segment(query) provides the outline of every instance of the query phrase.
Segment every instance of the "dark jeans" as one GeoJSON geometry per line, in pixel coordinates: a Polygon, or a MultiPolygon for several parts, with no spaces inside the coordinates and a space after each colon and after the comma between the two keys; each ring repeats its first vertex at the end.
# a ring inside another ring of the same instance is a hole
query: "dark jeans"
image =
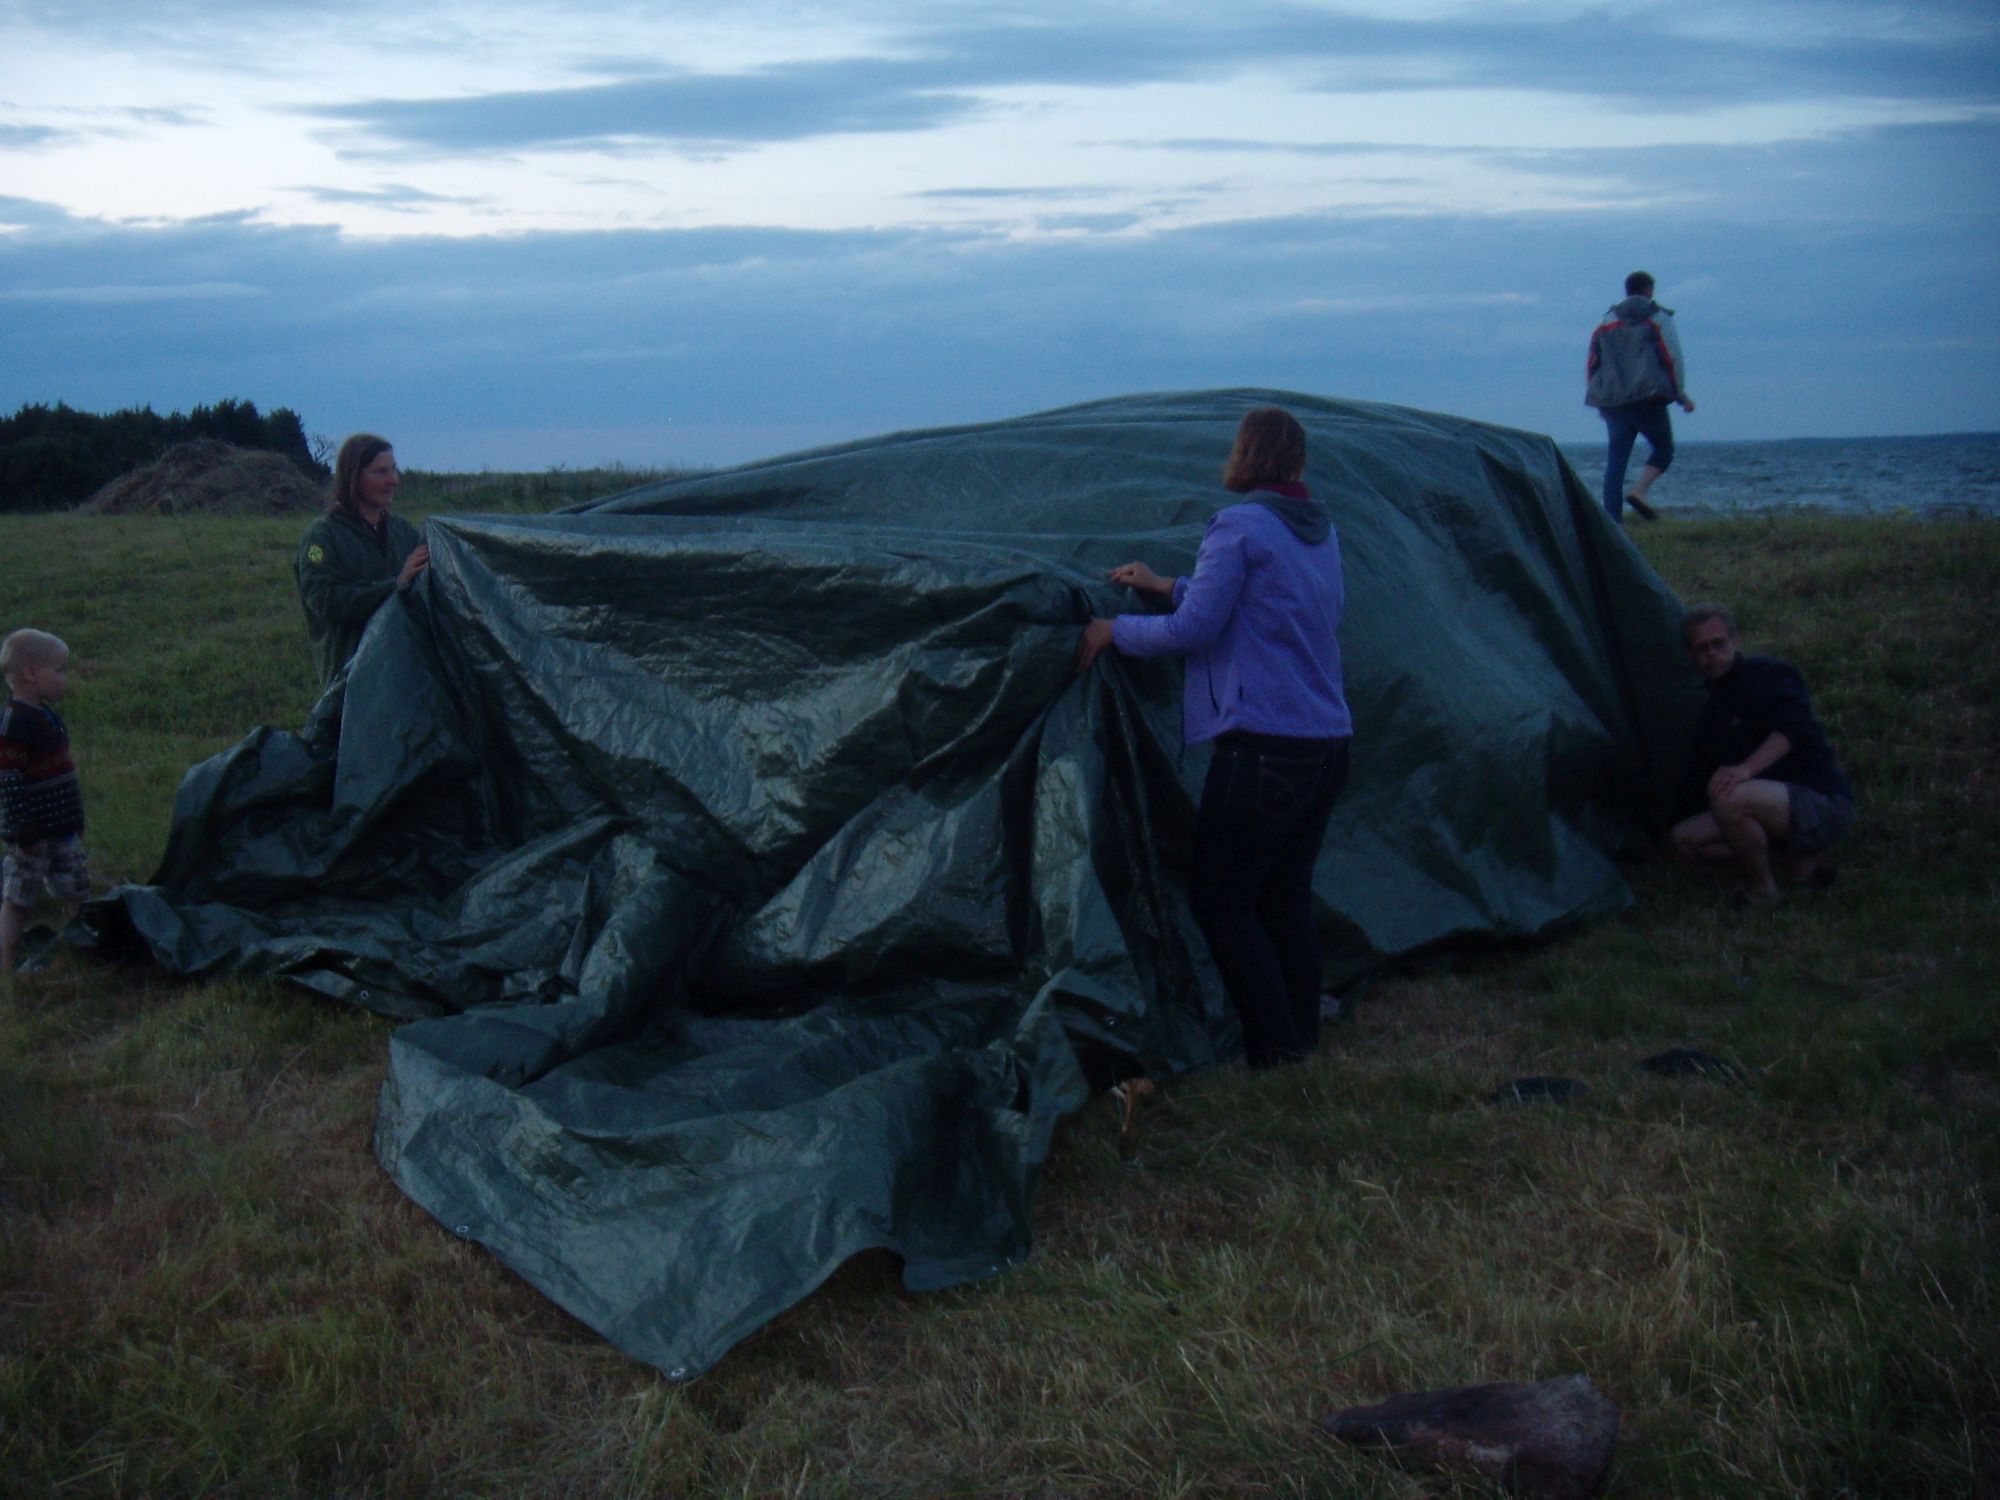
{"type": "Polygon", "coordinates": [[[1608,431],[1608,453],[1602,493],[1604,507],[1613,520],[1621,520],[1626,489],[1625,474],[1636,439],[1643,434],[1649,445],[1648,465],[1664,472],[1670,466],[1675,451],[1668,400],[1647,400],[1599,409],[1608,431]]]}
{"type": "Polygon", "coordinates": [[[1217,738],[1201,801],[1189,900],[1241,1019],[1248,1062],[1253,1069],[1305,1058],[1318,1045],[1321,984],[1321,947],[1313,910],[1312,874],[1333,806],[1348,778],[1350,739],[1302,739],[1234,731],[1217,738]]]}

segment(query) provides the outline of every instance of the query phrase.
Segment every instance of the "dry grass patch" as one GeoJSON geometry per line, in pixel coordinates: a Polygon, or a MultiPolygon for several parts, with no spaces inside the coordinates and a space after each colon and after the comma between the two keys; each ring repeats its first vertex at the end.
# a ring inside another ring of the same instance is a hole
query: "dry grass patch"
{"type": "MultiPolygon", "coordinates": [[[[1063,1124],[1038,1194],[1034,1259],[997,1280],[920,1298],[901,1291],[892,1257],[865,1255],[688,1386],[633,1364],[406,1201],[376,1168],[369,1139],[389,1024],[263,983],[180,985],[70,960],[0,1003],[0,1472],[18,1492],[108,1496],[1472,1496],[1487,1492],[1324,1442],[1312,1429],[1323,1410],[1420,1386],[1586,1372],[1625,1412],[1613,1494],[1681,1497],[1999,1492],[2000,1013],[1992,943],[2000,840],[2000,527],[1784,518],[1662,525],[1641,540],[1681,592],[1739,602],[1754,644],[1800,661],[1862,790],[1863,815],[1836,889],[1745,919],[1715,883],[1660,864],[1635,869],[1636,906],[1546,948],[1515,948],[1382,978],[1309,1067],[1271,1079],[1224,1071],[1169,1083],[1144,1110],[1139,1169],[1120,1165],[1108,1100],[1063,1124]],[[1744,1082],[1650,1076],[1633,1065],[1670,1046],[1694,1046],[1742,1065],[1744,1082]],[[1491,1106],[1497,1085],[1533,1073],[1588,1083],[1572,1103],[1491,1106]]],[[[311,687],[286,573],[294,526],[106,517],[80,548],[73,518],[16,518],[0,605],[67,633],[85,665],[71,699],[102,872],[149,868],[179,770],[260,722],[297,723],[311,687]]]]}

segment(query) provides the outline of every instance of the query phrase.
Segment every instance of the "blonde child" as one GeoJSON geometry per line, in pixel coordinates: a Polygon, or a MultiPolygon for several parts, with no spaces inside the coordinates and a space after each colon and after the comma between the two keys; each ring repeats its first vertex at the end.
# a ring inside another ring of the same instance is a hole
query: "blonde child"
{"type": "Polygon", "coordinates": [[[64,697],[69,650],[59,638],[39,630],[20,629],[0,641],[0,669],[11,694],[0,716],[0,838],[5,838],[4,892],[0,894],[0,974],[12,973],[20,934],[43,888],[66,903],[72,916],[90,893],[87,859],[82,842],[84,809],[66,727],[52,706],[64,697]]]}

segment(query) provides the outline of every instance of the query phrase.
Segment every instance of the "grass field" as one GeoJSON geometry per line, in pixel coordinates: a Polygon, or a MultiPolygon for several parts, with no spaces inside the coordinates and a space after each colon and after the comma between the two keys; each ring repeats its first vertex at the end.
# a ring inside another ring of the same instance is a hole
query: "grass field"
{"type": "MultiPolygon", "coordinates": [[[[2000,524],[1788,517],[1665,523],[1638,536],[1679,592],[1737,603],[1751,645],[1798,661],[1864,798],[1838,886],[1753,917],[1730,912],[1724,887],[1656,862],[1635,870],[1636,907],[1563,942],[1383,978],[1309,1066],[1278,1077],[1218,1073],[1172,1084],[1146,1118],[1142,1169],[1121,1168],[1105,1100],[1065,1123],[1039,1195],[1033,1261],[989,1283],[918,1298],[902,1293],[888,1257],[866,1255],[699,1380],[679,1387],[625,1358],[405,1200],[375,1166],[369,1142],[390,1024],[277,986],[131,978],[68,957],[0,1002],[0,1492],[25,1495],[1470,1496],[1488,1491],[1332,1445],[1311,1430],[1321,1412],[1417,1387],[1586,1372],[1624,1411],[1612,1496],[1942,1496],[2000,1492],[2000,1330],[1994,1193],[2000,1188],[2000,904],[2000,524]],[[1724,1054],[1749,1070],[1746,1085],[1652,1078],[1633,1063],[1676,1044],[1724,1054]],[[1497,1109],[1483,1101],[1500,1081],[1561,1073],[1591,1086],[1578,1103],[1497,1109]]],[[[293,522],[11,517],[0,531],[0,621],[56,629],[76,651],[68,713],[85,779],[99,881],[144,879],[162,845],[179,772],[260,722],[299,723],[313,690],[289,569],[293,522]]]]}

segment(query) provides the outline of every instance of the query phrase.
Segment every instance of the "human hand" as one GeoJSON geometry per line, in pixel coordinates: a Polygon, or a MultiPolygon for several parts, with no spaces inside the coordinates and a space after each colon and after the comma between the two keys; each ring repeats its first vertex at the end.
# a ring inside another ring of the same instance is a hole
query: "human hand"
{"type": "Polygon", "coordinates": [[[1716,799],[1727,798],[1739,785],[1751,778],[1741,765],[1720,767],[1712,776],[1707,789],[1710,797],[1716,799]]]}
{"type": "Polygon", "coordinates": [[[407,557],[397,577],[396,584],[398,589],[406,588],[417,575],[427,568],[430,554],[427,544],[419,544],[407,557]]]}
{"type": "Polygon", "coordinates": [[[1172,594],[1174,580],[1159,575],[1142,562],[1133,561],[1114,568],[1107,574],[1109,582],[1131,587],[1140,591],[1164,595],[1172,594]]]}
{"type": "Polygon", "coordinates": [[[1688,413],[1694,412],[1696,408],[1696,403],[1690,396],[1683,394],[1678,399],[1678,404],[1688,413]]]}
{"type": "Polygon", "coordinates": [[[1113,625],[1110,619],[1093,617],[1086,625],[1080,637],[1075,656],[1075,671],[1079,676],[1088,671],[1098,657],[1113,644],[1113,625]]]}

